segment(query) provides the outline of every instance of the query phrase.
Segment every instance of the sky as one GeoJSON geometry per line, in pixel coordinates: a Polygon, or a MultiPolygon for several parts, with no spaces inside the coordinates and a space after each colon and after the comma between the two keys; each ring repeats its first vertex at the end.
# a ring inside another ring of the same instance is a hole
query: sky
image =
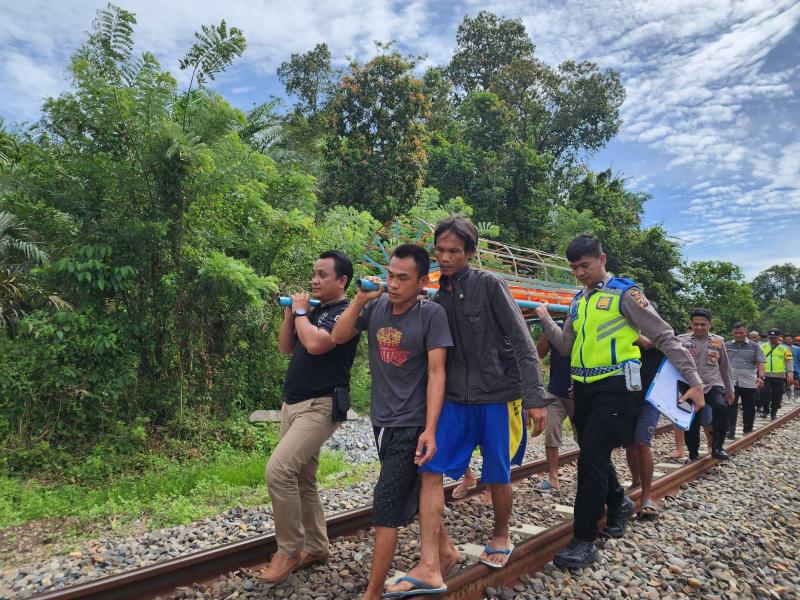
{"type": "MultiPolygon", "coordinates": [[[[291,0],[117,0],[120,5],[137,15],[137,51],[149,50],[182,82],[177,65],[200,25],[225,21],[244,30],[249,45],[244,56],[212,85],[233,104],[244,109],[283,92],[274,70],[294,52],[305,52],[321,42],[327,43],[338,66],[344,66],[350,57],[365,61],[375,54],[374,41],[394,40],[401,51],[427,55],[426,64],[447,64],[454,50],[456,29],[464,17],[486,9],[504,17],[521,19],[535,44],[537,57],[554,66],[565,60],[590,60],[619,72],[628,95],[621,109],[623,124],[617,137],[587,161],[594,170],[608,169],[628,179],[629,188],[653,195],[645,210],[645,225],[661,224],[684,244],[683,253],[688,260],[727,260],[740,265],[749,278],[770,265],[800,260],[800,0],[563,0],[559,1],[513,0],[490,2],[426,0],[291,0]]],[[[64,68],[69,55],[82,43],[98,8],[106,6],[106,0],[72,0],[68,2],[0,0],[0,115],[10,124],[37,120],[42,100],[68,89],[64,68]]]]}

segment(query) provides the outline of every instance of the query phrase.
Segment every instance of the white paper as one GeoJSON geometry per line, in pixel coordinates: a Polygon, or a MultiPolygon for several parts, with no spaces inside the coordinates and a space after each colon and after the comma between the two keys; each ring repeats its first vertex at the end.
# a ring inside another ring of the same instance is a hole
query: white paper
{"type": "Polygon", "coordinates": [[[682,410],[677,406],[678,393],[677,388],[678,381],[687,383],[675,367],[665,358],[662,362],[653,381],[647,391],[645,398],[650,403],[663,415],[675,425],[685,431],[689,430],[695,413],[682,410]]]}

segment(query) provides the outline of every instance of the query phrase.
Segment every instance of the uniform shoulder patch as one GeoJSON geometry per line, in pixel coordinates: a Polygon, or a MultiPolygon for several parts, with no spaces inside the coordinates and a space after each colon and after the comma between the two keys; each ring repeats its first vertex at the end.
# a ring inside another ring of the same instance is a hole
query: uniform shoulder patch
{"type": "Polygon", "coordinates": [[[644,308],[649,307],[649,302],[642,291],[638,288],[632,288],[630,291],[630,296],[639,307],[644,308]]]}

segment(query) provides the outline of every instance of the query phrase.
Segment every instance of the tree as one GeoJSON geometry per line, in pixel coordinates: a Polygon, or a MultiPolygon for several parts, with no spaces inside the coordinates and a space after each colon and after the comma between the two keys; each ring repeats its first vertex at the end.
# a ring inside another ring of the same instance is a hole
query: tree
{"type": "Polygon", "coordinates": [[[473,19],[466,15],[456,31],[457,45],[449,66],[448,71],[454,84],[468,94],[478,91],[488,90],[492,82],[501,69],[517,58],[528,58],[532,56],[535,48],[529,37],[520,19],[505,19],[487,11],[480,11],[473,19]]]}
{"type": "MultiPolygon", "coordinates": [[[[627,239],[623,257],[617,273],[621,276],[630,278],[642,287],[648,298],[656,304],[659,313],[665,321],[671,324],[677,333],[681,333],[685,327],[688,305],[683,294],[684,284],[676,274],[683,263],[679,243],[670,237],[662,227],[657,225],[637,232],[631,232],[627,239]]],[[[612,229],[615,225],[611,223],[607,226],[612,229]]]]}
{"type": "Polygon", "coordinates": [[[711,311],[716,332],[726,336],[735,322],[753,323],[758,315],[758,309],[753,299],[752,290],[746,282],[741,268],[727,261],[696,261],[680,268],[685,284],[684,296],[691,307],[705,307],[711,311]]]}
{"type": "Polygon", "coordinates": [[[327,45],[323,43],[316,45],[311,51],[301,54],[293,53],[288,61],[281,63],[277,70],[277,74],[287,93],[297,97],[298,102],[295,106],[295,110],[307,118],[314,118],[322,108],[327,98],[334,90],[334,73],[331,67],[331,55],[327,45]]]}
{"type": "Polygon", "coordinates": [[[589,172],[570,189],[566,205],[578,211],[589,210],[604,226],[601,238],[608,257],[608,269],[617,274],[624,270],[626,257],[629,252],[629,244],[640,229],[643,207],[649,197],[645,194],[631,192],[625,189],[625,181],[620,177],[616,177],[609,170],[599,173],[589,172]]]}
{"type": "Polygon", "coordinates": [[[491,87],[514,112],[518,131],[524,139],[533,138],[538,152],[550,154],[561,163],[570,164],[582,153],[593,152],[601,148],[618,132],[621,121],[619,110],[625,98],[625,91],[618,74],[610,69],[603,71],[593,62],[565,61],[555,69],[531,57],[512,60],[499,72],[491,87]]]}
{"type": "Polygon", "coordinates": [[[429,109],[429,103],[422,90],[422,82],[413,77],[414,60],[400,55],[396,50],[379,55],[363,65],[352,63],[348,74],[341,79],[330,108],[333,127],[325,148],[325,165],[327,189],[323,190],[323,197],[328,205],[345,204],[369,211],[382,221],[404,212],[414,203],[422,183],[427,157],[424,147],[425,135],[423,120],[429,109]]]}
{"type": "Polygon", "coordinates": [[[434,66],[426,70],[422,79],[423,87],[423,92],[431,105],[429,114],[426,120],[426,127],[429,133],[452,139],[456,134],[455,119],[456,107],[454,103],[454,95],[453,84],[447,75],[447,71],[444,67],[434,66]]]}
{"type": "Polygon", "coordinates": [[[44,437],[60,443],[91,444],[119,419],[148,418],[153,425],[180,431],[192,422],[185,415],[196,410],[221,416],[235,407],[278,402],[283,363],[270,330],[280,313],[270,300],[281,284],[293,285],[306,278],[308,259],[319,248],[314,219],[316,204],[313,177],[277,165],[248,144],[261,128],[258,114],[249,120],[206,86],[245,49],[242,32],[224,24],[202,28],[180,65],[191,72],[189,87],[182,91],[151,53],[132,55],[134,16],[115,6],[99,11],[87,41],[69,60],[72,89],[44,103],[41,120],[19,139],[13,177],[3,176],[0,189],[0,210],[12,209],[46,236],[54,260],[36,270],[36,281],[55,289],[75,307],[73,313],[31,313],[11,346],[3,346],[1,369],[13,369],[13,382],[0,378],[0,434],[26,431],[26,438],[3,442],[6,448],[44,437]]]}
{"type": "Polygon", "coordinates": [[[753,290],[754,296],[760,307],[764,308],[775,301],[785,299],[796,304],[800,304],[800,268],[789,262],[782,265],[774,265],[758,274],[753,280],[751,285],[753,290]]]}
{"type": "Polygon", "coordinates": [[[765,333],[771,328],[777,328],[785,334],[796,335],[800,335],[800,304],[794,303],[784,298],[775,300],[765,307],[761,314],[761,318],[755,323],[754,327],[760,332],[765,333]]]}

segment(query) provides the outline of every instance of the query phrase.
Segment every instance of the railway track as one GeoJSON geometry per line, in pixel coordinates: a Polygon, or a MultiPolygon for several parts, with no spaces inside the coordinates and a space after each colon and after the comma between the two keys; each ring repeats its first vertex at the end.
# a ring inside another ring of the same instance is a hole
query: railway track
{"type": "MultiPolygon", "coordinates": [[[[178,588],[195,584],[208,585],[222,575],[241,568],[264,564],[270,554],[276,550],[275,534],[265,534],[174,559],[74,586],[32,596],[37,600],[106,599],[147,599],[168,596],[178,588]]],[[[522,573],[530,573],[540,569],[552,559],[553,555],[570,541],[572,534],[571,519],[529,537],[519,544],[503,570],[491,569],[478,563],[462,570],[447,580],[448,592],[445,597],[462,599],[482,598],[487,586],[497,587],[516,581],[522,573]]],[[[707,456],[691,464],[681,467],[653,480],[653,498],[660,498],[672,494],[682,485],[700,476],[717,462],[707,456]]],[[[328,518],[327,525],[330,539],[348,536],[371,527],[372,510],[369,505],[328,518]]],[[[727,446],[728,451],[732,453],[751,446],[762,437],[800,414],[800,406],[783,414],[778,420],[768,423],[727,446]]],[[[545,459],[538,459],[512,469],[512,482],[520,482],[532,476],[548,472],[545,459]]],[[[578,449],[559,454],[559,464],[563,466],[577,460],[578,449]]],[[[456,483],[451,483],[445,489],[447,501],[451,499],[456,483]]],[[[636,489],[627,494],[639,504],[640,489],[636,489]]],[[[661,434],[671,430],[670,424],[659,426],[656,433],[661,434]]],[[[480,494],[483,486],[478,485],[469,496],[480,494]]]]}

